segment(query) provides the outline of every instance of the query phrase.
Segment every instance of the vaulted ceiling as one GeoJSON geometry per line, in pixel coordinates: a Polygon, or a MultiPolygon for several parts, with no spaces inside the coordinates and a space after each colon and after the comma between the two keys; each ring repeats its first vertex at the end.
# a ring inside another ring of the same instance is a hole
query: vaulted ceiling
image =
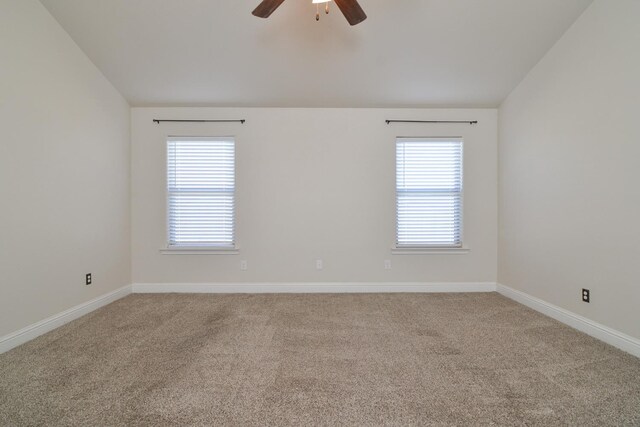
{"type": "Polygon", "coordinates": [[[250,15],[260,0],[40,0],[90,58],[133,106],[162,105],[321,107],[486,107],[497,106],[588,6],[592,0],[359,0],[369,19],[351,28],[335,6],[316,23],[312,0],[288,0],[267,20],[250,15]]]}

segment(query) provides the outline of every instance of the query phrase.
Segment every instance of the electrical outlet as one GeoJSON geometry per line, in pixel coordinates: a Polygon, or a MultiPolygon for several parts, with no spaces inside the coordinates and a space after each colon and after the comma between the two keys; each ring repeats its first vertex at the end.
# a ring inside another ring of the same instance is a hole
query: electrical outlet
{"type": "Polygon", "coordinates": [[[588,303],[590,303],[590,291],[587,289],[582,288],[582,301],[588,303]]]}
{"type": "Polygon", "coordinates": [[[240,263],[240,268],[243,272],[244,271],[248,270],[248,264],[247,260],[241,260],[240,263]]]}
{"type": "Polygon", "coordinates": [[[316,262],[316,269],[318,270],[322,270],[323,268],[323,260],[319,259],[317,259],[316,262]]]}
{"type": "Polygon", "coordinates": [[[386,270],[390,270],[392,268],[391,264],[391,260],[384,260],[384,269],[386,270]]]}
{"type": "Polygon", "coordinates": [[[92,275],[91,273],[87,273],[85,277],[85,283],[87,286],[92,284],[92,275]]]}

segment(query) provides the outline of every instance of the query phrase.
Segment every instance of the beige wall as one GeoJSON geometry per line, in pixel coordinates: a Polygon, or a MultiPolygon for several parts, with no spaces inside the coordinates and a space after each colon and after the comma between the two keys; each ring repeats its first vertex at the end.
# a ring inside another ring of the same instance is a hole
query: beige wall
{"type": "Polygon", "coordinates": [[[492,109],[458,110],[308,109],[279,109],[133,108],[132,113],[132,156],[133,282],[139,283],[298,282],[496,282],[497,246],[497,111],[492,109]],[[235,135],[237,146],[237,240],[240,249],[240,255],[163,255],[159,251],[166,243],[165,174],[165,140],[168,135],[183,136],[235,135]],[[394,242],[395,194],[395,136],[464,136],[465,147],[464,240],[472,251],[462,255],[392,255],[389,250],[394,242]],[[153,124],[152,118],[192,119],[197,118],[245,118],[247,124],[153,124]],[[383,120],[388,119],[480,120],[478,125],[387,125],[383,120]],[[315,259],[324,259],[324,270],[315,270],[315,259]],[[392,270],[384,270],[384,259],[392,259],[392,270]],[[248,260],[248,271],[240,271],[240,260],[248,260]]]}
{"type": "Polygon", "coordinates": [[[598,0],[587,10],[501,106],[499,119],[500,127],[499,162],[500,192],[499,282],[636,337],[640,338],[640,134],[640,24],[640,2],[632,0],[598,0]],[[591,304],[580,302],[582,287],[591,289],[591,304]]]}
{"type": "Polygon", "coordinates": [[[130,283],[129,106],[37,0],[0,0],[0,337],[130,283]],[[85,275],[93,272],[94,285],[84,286],[85,275]]]}

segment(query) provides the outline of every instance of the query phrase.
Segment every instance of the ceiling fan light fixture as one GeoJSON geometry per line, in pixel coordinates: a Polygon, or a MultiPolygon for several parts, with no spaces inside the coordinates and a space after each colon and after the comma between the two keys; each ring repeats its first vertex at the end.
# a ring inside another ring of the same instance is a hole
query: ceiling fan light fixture
{"type": "MultiPolygon", "coordinates": [[[[365,20],[367,16],[358,3],[358,0],[333,0],[342,13],[345,17],[350,25],[356,25],[365,20]]],[[[251,14],[261,18],[267,18],[286,0],[262,0],[262,1],[251,14]]],[[[332,0],[312,0],[312,4],[316,4],[318,11],[319,12],[319,3],[326,3],[326,10],[328,14],[328,5],[332,0]]],[[[319,13],[317,15],[317,19],[319,19],[319,13]]]]}

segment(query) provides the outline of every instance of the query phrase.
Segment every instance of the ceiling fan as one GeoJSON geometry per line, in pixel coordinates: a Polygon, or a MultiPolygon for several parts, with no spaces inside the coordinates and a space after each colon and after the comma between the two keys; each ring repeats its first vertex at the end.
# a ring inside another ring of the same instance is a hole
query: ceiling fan
{"type": "MultiPolygon", "coordinates": [[[[365,20],[367,17],[365,13],[356,0],[333,0],[346,18],[350,25],[355,25],[365,20]]],[[[252,13],[255,16],[263,18],[269,17],[285,0],[263,0],[252,13]]],[[[327,3],[326,8],[326,13],[328,13],[328,4],[330,0],[313,0],[312,3],[327,3]]],[[[319,20],[319,13],[316,13],[316,19],[319,20]]]]}

